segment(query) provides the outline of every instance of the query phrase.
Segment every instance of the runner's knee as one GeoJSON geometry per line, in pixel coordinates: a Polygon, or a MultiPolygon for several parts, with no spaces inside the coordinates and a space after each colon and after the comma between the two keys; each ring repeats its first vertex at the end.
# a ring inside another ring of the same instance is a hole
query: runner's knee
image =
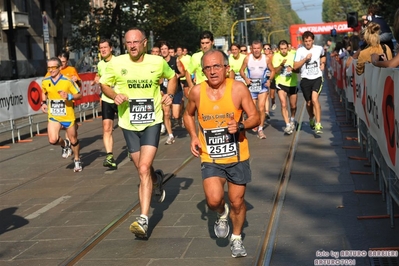
{"type": "Polygon", "coordinates": [[[79,144],[79,140],[78,139],[75,143],[71,143],[71,146],[75,147],[79,144]]]}
{"type": "Polygon", "coordinates": [[[49,143],[52,145],[58,145],[60,138],[60,137],[59,135],[57,141],[53,142],[52,143],[49,139],[49,143]]]}

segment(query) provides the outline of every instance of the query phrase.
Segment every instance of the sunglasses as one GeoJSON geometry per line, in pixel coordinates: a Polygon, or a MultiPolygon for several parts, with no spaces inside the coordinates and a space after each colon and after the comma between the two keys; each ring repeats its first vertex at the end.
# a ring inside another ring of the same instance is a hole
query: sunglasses
{"type": "Polygon", "coordinates": [[[271,48],[267,47],[269,48],[264,48],[264,50],[271,50],[271,48]]]}
{"type": "Polygon", "coordinates": [[[240,50],[240,52],[247,52],[246,48],[245,50],[240,50]]]}

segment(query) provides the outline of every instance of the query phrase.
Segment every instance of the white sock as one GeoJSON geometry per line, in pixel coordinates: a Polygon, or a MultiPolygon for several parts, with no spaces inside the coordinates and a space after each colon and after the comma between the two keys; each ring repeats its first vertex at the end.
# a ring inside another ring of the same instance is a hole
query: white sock
{"type": "Polygon", "coordinates": [[[147,216],[143,214],[141,214],[140,217],[145,218],[147,225],[148,223],[148,216],[147,216]]]}
{"type": "Polygon", "coordinates": [[[230,240],[239,239],[241,239],[241,235],[236,235],[232,234],[230,240]]]}
{"type": "Polygon", "coordinates": [[[291,117],[290,120],[292,122],[296,121],[295,120],[294,117],[291,117]]]}
{"type": "Polygon", "coordinates": [[[263,130],[263,126],[259,126],[258,129],[258,131],[262,131],[263,130]]]}
{"type": "Polygon", "coordinates": [[[174,137],[173,134],[169,134],[169,137],[174,137]]]}
{"type": "Polygon", "coordinates": [[[286,123],[286,127],[290,127],[290,126],[289,122],[287,125],[286,123]]]}

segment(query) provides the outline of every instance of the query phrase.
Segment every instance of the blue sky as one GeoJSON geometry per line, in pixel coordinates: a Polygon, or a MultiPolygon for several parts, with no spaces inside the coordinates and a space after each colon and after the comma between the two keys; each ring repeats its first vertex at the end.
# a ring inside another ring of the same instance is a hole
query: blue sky
{"type": "Polygon", "coordinates": [[[323,0],[312,0],[314,1],[308,0],[291,0],[291,6],[293,10],[297,13],[299,17],[307,23],[310,24],[318,23],[322,23],[322,6],[323,0]]]}

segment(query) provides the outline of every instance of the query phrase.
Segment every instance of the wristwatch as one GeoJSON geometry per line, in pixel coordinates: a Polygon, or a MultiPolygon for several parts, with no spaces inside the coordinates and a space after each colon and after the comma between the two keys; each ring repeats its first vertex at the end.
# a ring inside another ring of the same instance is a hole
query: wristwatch
{"type": "Polygon", "coordinates": [[[168,94],[168,95],[172,100],[174,97],[174,95],[172,94],[168,94]]]}
{"type": "Polygon", "coordinates": [[[244,124],[240,122],[238,125],[239,132],[240,131],[244,131],[245,129],[245,128],[244,124]]]}

